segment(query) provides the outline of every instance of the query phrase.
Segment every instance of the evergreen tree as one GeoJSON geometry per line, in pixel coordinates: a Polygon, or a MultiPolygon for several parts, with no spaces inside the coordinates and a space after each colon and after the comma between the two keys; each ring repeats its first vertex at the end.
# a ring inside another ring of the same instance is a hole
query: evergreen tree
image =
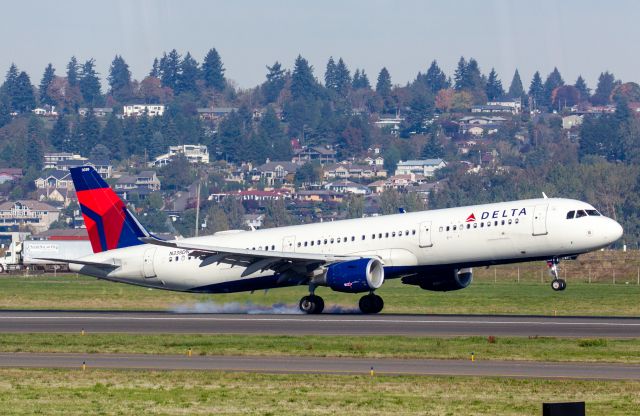
{"type": "Polygon", "coordinates": [[[351,87],[352,80],[351,77],[350,72],[342,58],[340,58],[336,67],[335,72],[335,87],[336,91],[340,96],[345,97],[347,96],[351,87]]]}
{"type": "Polygon", "coordinates": [[[123,160],[128,156],[126,143],[125,142],[121,122],[113,112],[107,120],[101,135],[101,143],[108,143],[112,157],[117,160],[123,160]]]}
{"type": "Polygon", "coordinates": [[[383,67],[378,75],[376,86],[376,93],[385,99],[391,95],[392,84],[390,75],[386,67],[383,67]]]}
{"type": "Polygon", "coordinates": [[[11,115],[11,102],[9,96],[0,89],[0,128],[1,128],[10,122],[12,118],[11,115]]]}
{"type": "Polygon", "coordinates": [[[544,88],[542,80],[539,71],[536,71],[532,79],[529,89],[528,93],[529,97],[533,100],[533,107],[536,108],[542,104],[544,100],[543,96],[544,94],[544,88]]]}
{"type": "Polygon", "coordinates": [[[431,134],[421,152],[421,157],[424,159],[435,159],[444,157],[444,148],[440,142],[435,134],[431,134]]]}
{"type": "Polygon", "coordinates": [[[554,90],[559,87],[564,85],[564,81],[561,76],[557,68],[555,66],[554,69],[548,76],[543,85],[543,101],[539,104],[548,107],[552,107],[552,95],[554,90]]]}
{"type": "Polygon", "coordinates": [[[187,93],[198,94],[197,83],[196,83],[200,76],[200,72],[199,65],[195,59],[187,52],[180,65],[180,70],[176,93],[187,93]]]}
{"type": "Polygon", "coordinates": [[[55,70],[50,62],[45,69],[42,79],[39,86],[39,93],[40,103],[43,105],[48,105],[52,106],[57,105],[55,101],[49,94],[49,87],[53,81],[55,77],[55,70]]]}
{"type": "Polygon", "coordinates": [[[443,89],[447,89],[450,86],[448,81],[446,75],[438,65],[436,60],[433,60],[424,77],[424,80],[427,86],[430,90],[434,94],[443,89]]]}
{"type": "Polygon", "coordinates": [[[81,77],[79,80],[79,88],[85,103],[92,108],[101,105],[102,102],[101,87],[100,81],[97,73],[94,68],[95,66],[95,62],[93,58],[84,63],[81,69],[81,77]]]}
{"type": "Polygon", "coordinates": [[[206,87],[215,89],[216,91],[220,92],[224,90],[226,85],[226,80],[224,74],[225,70],[220,56],[215,48],[209,50],[204,59],[202,67],[204,81],[206,87]]]}
{"type": "Polygon", "coordinates": [[[21,113],[25,113],[30,111],[36,107],[36,102],[34,92],[34,88],[31,83],[28,74],[23,71],[17,77],[13,93],[12,102],[13,110],[21,113]]]}
{"type": "MultiPolygon", "coordinates": [[[[176,91],[180,72],[180,63],[181,61],[180,56],[174,48],[168,55],[165,52],[159,63],[160,77],[163,86],[168,87],[175,91],[176,91]]],[[[209,69],[205,68],[205,84],[207,78],[208,70],[209,69]]],[[[205,57],[205,64],[207,62],[205,57]]]]}
{"type": "Polygon", "coordinates": [[[296,59],[291,81],[291,95],[294,100],[302,99],[304,100],[315,99],[318,94],[318,87],[317,82],[313,74],[313,68],[303,56],[298,55],[296,59]]]}
{"type": "Polygon", "coordinates": [[[74,87],[78,84],[79,78],[78,69],[79,71],[79,65],[75,56],[72,56],[67,66],[67,80],[70,87],[74,87]]]}
{"type": "Polygon", "coordinates": [[[42,169],[44,156],[44,146],[43,141],[44,129],[40,120],[36,116],[31,116],[27,128],[27,136],[25,141],[24,158],[24,162],[22,165],[33,169],[39,171],[42,169]]]}
{"type": "Polygon", "coordinates": [[[131,73],[128,65],[120,55],[116,55],[111,64],[108,78],[107,78],[110,88],[110,92],[114,99],[120,103],[124,103],[132,98],[133,92],[131,82],[131,73]]]}
{"type": "Polygon", "coordinates": [[[590,97],[590,90],[587,85],[585,81],[581,75],[580,74],[576,81],[574,87],[579,91],[580,95],[580,102],[589,101],[590,97]]]}
{"type": "Polygon", "coordinates": [[[507,95],[511,99],[519,99],[525,95],[523,85],[518,70],[516,69],[513,76],[507,95]]]}
{"type": "Polygon", "coordinates": [[[88,111],[79,124],[78,144],[77,147],[81,154],[88,154],[99,143],[100,133],[100,125],[93,111],[88,111]]]}
{"type": "Polygon", "coordinates": [[[50,133],[49,137],[49,141],[56,151],[65,152],[69,150],[70,135],[69,128],[69,124],[66,116],[60,115],[56,120],[50,133]]]}
{"type": "Polygon", "coordinates": [[[17,81],[19,74],[18,69],[16,65],[12,63],[6,75],[5,80],[0,90],[7,98],[9,103],[9,112],[13,111],[14,107],[13,106],[14,97],[17,86],[17,81]]]}
{"type": "Polygon", "coordinates": [[[325,87],[330,90],[337,91],[337,82],[336,65],[332,57],[330,57],[327,63],[325,73],[325,87]]]}
{"type": "Polygon", "coordinates": [[[244,135],[241,118],[238,113],[234,111],[222,120],[219,125],[216,138],[220,148],[219,150],[222,154],[225,161],[232,162],[237,162],[242,160],[242,155],[245,149],[244,145],[244,135]]]}
{"type": "Polygon", "coordinates": [[[154,59],[151,70],[150,69],[149,76],[151,77],[158,78],[160,77],[160,73],[159,62],[157,58],[154,58],[154,59]]]}
{"type": "Polygon", "coordinates": [[[267,103],[272,103],[276,102],[285,84],[285,70],[283,70],[280,63],[277,60],[271,67],[267,66],[268,72],[266,76],[266,81],[263,85],[262,88],[265,99],[267,103]]]}
{"type": "Polygon", "coordinates": [[[492,68],[490,72],[487,80],[486,89],[486,94],[489,101],[493,101],[499,99],[504,96],[504,92],[501,81],[500,81],[494,68],[492,68]]]}
{"type": "Polygon", "coordinates": [[[615,78],[613,74],[607,71],[599,75],[597,87],[591,99],[592,104],[597,105],[606,105],[611,103],[611,97],[612,93],[616,86],[620,84],[620,82],[615,80],[615,78]]]}
{"type": "Polygon", "coordinates": [[[364,70],[362,70],[356,69],[353,79],[352,83],[352,87],[354,90],[361,89],[370,89],[371,87],[369,80],[364,70]]]}
{"type": "Polygon", "coordinates": [[[283,129],[275,111],[270,105],[262,118],[258,126],[257,134],[261,142],[265,144],[266,153],[262,154],[262,160],[268,157],[272,160],[291,160],[292,152],[291,144],[286,134],[283,129]]]}
{"type": "Polygon", "coordinates": [[[457,67],[454,73],[454,88],[456,91],[460,91],[469,87],[468,82],[469,77],[468,76],[468,65],[464,57],[461,57],[458,62],[457,67]]]}

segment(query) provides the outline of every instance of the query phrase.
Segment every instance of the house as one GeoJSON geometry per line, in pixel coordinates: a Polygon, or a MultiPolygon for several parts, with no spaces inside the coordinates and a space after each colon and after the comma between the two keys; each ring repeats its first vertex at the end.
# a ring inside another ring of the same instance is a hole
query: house
{"type": "Polygon", "coordinates": [[[66,192],[60,189],[50,188],[42,188],[35,191],[35,198],[39,201],[51,201],[63,204],[64,206],[68,206],[67,200],[68,201],[70,200],[66,196],[66,192]]]}
{"type": "Polygon", "coordinates": [[[45,153],[43,158],[44,158],[43,170],[52,169],[58,169],[58,163],[70,160],[78,160],[85,161],[88,159],[78,154],[75,154],[63,152],[57,152],[55,153],[45,153]]]}
{"type": "Polygon", "coordinates": [[[212,107],[208,108],[197,108],[197,112],[200,119],[205,120],[217,121],[233,112],[237,112],[239,108],[233,107],[212,107]]]}
{"type": "Polygon", "coordinates": [[[373,123],[377,127],[383,129],[388,129],[392,131],[392,134],[397,134],[400,128],[400,126],[405,119],[398,114],[394,117],[382,117],[373,123]]]}
{"type": "MultiPolygon", "coordinates": [[[[113,108],[107,107],[101,107],[97,108],[93,108],[93,113],[96,117],[101,118],[103,118],[107,117],[113,113],[113,108]]],[[[78,114],[83,117],[87,115],[90,110],[91,109],[84,107],[82,107],[78,109],[78,114]]]]}
{"type": "Polygon", "coordinates": [[[505,101],[490,101],[485,105],[476,105],[471,108],[471,113],[504,113],[517,114],[522,111],[522,105],[520,100],[507,100],[505,101]]]}
{"type": "Polygon", "coordinates": [[[251,229],[256,229],[262,227],[265,215],[263,214],[246,214],[244,215],[243,216],[243,223],[248,227],[251,229]]]}
{"type": "Polygon", "coordinates": [[[366,163],[373,166],[383,166],[384,164],[384,158],[380,156],[374,158],[370,156],[364,159],[365,163],[366,163]]]}
{"type": "Polygon", "coordinates": [[[42,173],[35,181],[35,185],[37,189],[73,189],[73,183],[70,172],[61,170],[50,170],[42,173]]]}
{"type": "Polygon", "coordinates": [[[33,113],[38,116],[45,117],[56,117],[59,115],[58,114],[55,110],[55,106],[52,106],[46,105],[43,107],[39,107],[32,110],[33,113]]]}
{"type": "Polygon", "coordinates": [[[299,165],[295,163],[286,161],[269,161],[268,159],[266,163],[256,168],[262,180],[269,186],[273,186],[277,183],[281,184],[289,179],[292,180],[292,176],[295,175],[299,165]]]}
{"type": "Polygon", "coordinates": [[[154,159],[154,161],[149,163],[149,167],[159,167],[168,164],[172,158],[179,154],[184,155],[190,163],[201,163],[208,164],[210,159],[207,146],[198,144],[184,144],[186,145],[170,146],[169,147],[168,153],[160,155],[154,159]]]}
{"type": "Polygon", "coordinates": [[[132,104],[123,106],[123,117],[129,117],[133,116],[137,117],[146,114],[150,117],[158,116],[162,116],[165,110],[165,106],[160,104],[132,104]]]}
{"type": "Polygon", "coordinates": [[[335,202],[337,203],[343,201],[343,194],[330,190],[322,189],[317,190],[301,190],[296,193],[296,199],[300,201],[311,202],[335,202]]]}
{"type": "Polygon", "coordinates": [[[339,193],[347,193],[356,194],[367,195],[371,193],[371,191],[368,187],[345,179],[329,183],[324,186],[325,189],[339,193]]]}
{"type": "Polygon", "coordinates": [[[327,179],[340,178],[345,179],[349,178],[360,179],[369,179],[377,177],[386,177],[387,172],[383,169],[379,169],[376,165],[363,165],[344,163],[329,165],[325,165],[324,170],[324,177],[327,179]]]}
{"type": "Polygon", "coordinates": [[[562,117],[562,128],[566,130],[569,130],[574,127],[577,126],[581,125],[583,121],[583,116],[581,115],[570,115],[568,116],[562,117]]]}
{"type": "Polygon", "coordinates": [[[276,189],[272,190],[249,190],[232,192],[219,194],[217,195],[218,199],[226,197],[232,197],[240,200],[247,201],[266,201],[273,200],[290,199],[291,195],[290,191],[286,189],[276,189]]]}
{"type": "Polygon", "coordinates": [[[46,203],[34,200],[20,200],[15,202],[9,201],[0,204],[0,227],[28,226],[39,232],[49,229],[51,224],[59,219],[60,210],[46,203]]]}
{"type": "Polygon", "coordinates": [[[111,178],[113,173],[113,168],[110,162],[106,160],[89,159],[78,154],[74,154],[62,152],[56,153],[45,153],[43,168],[44,170],[53,169],[63,171],[68,171],[71,167],[92,166],[100,174],[103,179],[111,178]]]}
{"type": "Polygon", "coordinates": [[[310,161],[317,161],[321,164],[334,163],[336,162],[336,151],[328,147],[318,146],[312,147],[306,147],[298,149],[294,151],[294,156],[293,161],[297,163],[304,163],[310,161]]]}
{"type": "Polygon", "coordinates": [[[156,191],[160,190],[161,184],[159,179],[154,171],[143,171],[136,175],[123,175],[117,180],[114,187],[116,191],[121,190],[125,191],[130,190],[145,188],[151,191],[156,191]]]}
{"type": "Polygon", "coordinates": [[[395,175],[400,175],[415,174],[427,177],[433,176],[435,171],[446,166],[446,162],[439,158],[437,159],[414,160],[400,161],[397,165],[395,175]]]}
{"type": "Polygon", "coordinates": [[[21,179],[23,176],[23,170],[20,168],[0,168],[0,184],[7,183],[5,182],[10,182],[21,179]]]}

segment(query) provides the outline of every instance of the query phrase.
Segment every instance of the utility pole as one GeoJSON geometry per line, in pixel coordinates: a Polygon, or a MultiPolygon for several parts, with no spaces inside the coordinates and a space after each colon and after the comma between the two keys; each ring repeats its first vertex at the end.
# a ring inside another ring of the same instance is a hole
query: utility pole
{"type": "Polygon", "coordinates": [[[199,222],[200,202],[201,181],[199,177],[197,188],[197,196],[196,209],[195,230],[195,237],[198,237],[199,233],[199,222]]]}

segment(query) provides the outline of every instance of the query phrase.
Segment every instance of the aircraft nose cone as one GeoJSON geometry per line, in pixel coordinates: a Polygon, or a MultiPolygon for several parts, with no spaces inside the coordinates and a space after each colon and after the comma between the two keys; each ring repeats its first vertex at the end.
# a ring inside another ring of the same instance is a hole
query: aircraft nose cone
{"type": "Polygon", "coordinates": [[[611,237],[611,242],[614,242],[621,238],[623,234],[623,229],[621,225],[617,222],[615,220],[611,220],[611,224],[609,227],[609,233],[611,237]]]}

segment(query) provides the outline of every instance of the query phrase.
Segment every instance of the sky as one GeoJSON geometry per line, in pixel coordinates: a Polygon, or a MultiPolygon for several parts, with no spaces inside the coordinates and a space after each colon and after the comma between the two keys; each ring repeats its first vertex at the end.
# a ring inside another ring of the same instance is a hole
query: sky
{"type": "Polygon", "coordinates": [[[278,61],[290,69],[297,55],[301,53],[314,67],[316,76],[322,80],[328,56],[342,57],[352,72],[357,68],[364,69],[373,84],[382,66],[387,67],[395,85],[412,81],[419,71],[425,72],[432,60],[436,60],[448,75],[452,75],[460,56],[474,57],[486,75],[494,66],[505,87],[509,86],[514,70],[518,68],[526,89],[536,69],[545,77],[556,65],[567,83],[572,83],[581,74],[594,89],[599,74],[607,69],[624,81],[640,82],[640,56],[637,52],[640,39],[640,2],[636,0],[603,1],[599,0],[460,0],[456,1],[406,0],[324,0],[320,1],[270,0],[203,1],[197,0],[120,0],[8,1],[0,1],[0,12],[3,17],[0,29],[0,74],[5,74],[12,62],[30,75],[33,83],[38,84],[47,63],[52,62],[58,75],[63,75],[70,57],[75,55],[80,62],[94,58],[101,77],[106,78],[110,64],[116,54],[122,55],[135,78],[140,80],[148,74],[154,58],[174,48],[183,56],[188,50],[200,63],[209,48],[215,47],[221,55],[228,76],[239,88],[251,88],[264,81],[266,66],[278,61]]]}

